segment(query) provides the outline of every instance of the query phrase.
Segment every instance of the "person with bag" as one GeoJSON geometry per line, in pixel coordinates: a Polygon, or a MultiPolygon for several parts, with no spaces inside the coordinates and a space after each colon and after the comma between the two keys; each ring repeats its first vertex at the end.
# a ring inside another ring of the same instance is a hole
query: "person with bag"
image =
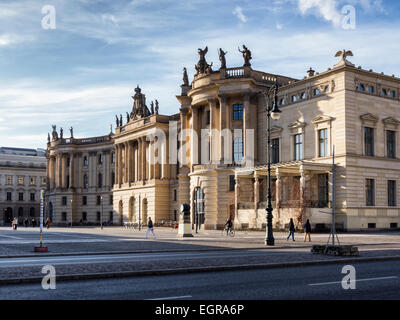
{"type": "Polygon", "coordinates": [[[295,228],[294,223],[292,218],[290,219],[289,228],[289,234],[287,238],[287,242],[289,240],[290,236],[292,236],[292,240],[295,241],[294,236],[295,228]]]}
{"type": "Polygon", "coordinates": [[[304,238],[304,242],[306,242],[307,236],[308,234],[309,242],[311,242],[311,225],[309,220],[308,218],[304,226],[305,237],[304,238]]]}

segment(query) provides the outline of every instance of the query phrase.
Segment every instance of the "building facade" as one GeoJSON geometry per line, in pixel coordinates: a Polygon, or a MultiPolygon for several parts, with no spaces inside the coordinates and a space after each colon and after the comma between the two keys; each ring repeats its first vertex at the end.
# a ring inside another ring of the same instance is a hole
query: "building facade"
{"type": "Polygon", "coordinates": [[[55,127],[53,127],[52,139],[48,141],[47,157],[47,174],[46,213],[53,223],[66,226],[82,224],[99,224],[101,220],[105,222],[114,221],[112,188],[115,178],[114,149],[111,135],[81,139],[74,138],[71,131],[71,138],[64,138],[55,131],[55,127]]]}
{"type": "MultiPolygon", "coordinates": [[[[267,191],[267,128],[266,105],[272,102],[266,94],[275,83],[279,85],[278,102],[281,113],[280,119],[271,121],[272,194],[274,211],[274,227],[283,229],[292,217],[299,227],[309,218],[315,229],[325,229],[330,227],[333,191],[332,186],[332,163],[334,149],[336,170],[335,205],[338,227],[348,230],[373,229],[397,229],[400,222],[399,190],[398,185],[400,180],[399,121],[396,109],[400,107],[400,79],[355,67],[347,58],[345,50],[336,65],[321,74],[310,69],[302,80],[253,70],[250,63],[251,54],[245,46],[243,52],[244,62],[243,67],[227,68],[224,53],[220,50],[221,69],[214,71],[205,59],[206,50],[199,50],[200,59],[196,66],[196,74],[190,84],[185,68],[180,94],[177,98],[180,104],[179,113],[169,116],[159,114],[157,101],[148,108],[144,94],[136,87],[132,111],[127,113],[125,125],[121,115],[117,120],[117,128],[100,149],[106,147],[110,153],[115,153],[115,164],[107,169],[104,174],[115,178],[104,192],[112,196],[113,204],[109,207],[114,225],[126,222],[143,222],[150,216],[157,222],[178,220],[180,203],[191,204],[191,220],[194,227],[202,229],[221,229],[228,218],[233,218],[236,228],[263,229],[266,223],[267,191]]],[[[64,186],[67,173],[58,172],[64,160],[55,160],[54,165],[50,160],[49,181],[53,197],[61,195],[60,183],[64,186]]],[[[97,143],[89,144],[59,143],[52,141],[49,145],[48,154],[68,153],[71,148],[83,154],[97,148],[97,143]]],[[[92,175],[93,182],[99,170],[95,164],[92,175]]],[[[80,197],[83,189],[77,188],[75,197],[80,197]]],[[[93,214],[90,218],[93,223],[97,221],[93,214]]]]}
{"type": "Polygon", "coordinates": [[[40,215],[40,190],[46,190],[46,164],[45,151],[38,149],[29,149],[1,147],[0,150],[0,208],[2,215],[0,221],[0,225],[9,225],[14,217],[18,218],[19,223],[23,223],[25,219],[31,220],[33,218],[38,219],[40,215]]]}

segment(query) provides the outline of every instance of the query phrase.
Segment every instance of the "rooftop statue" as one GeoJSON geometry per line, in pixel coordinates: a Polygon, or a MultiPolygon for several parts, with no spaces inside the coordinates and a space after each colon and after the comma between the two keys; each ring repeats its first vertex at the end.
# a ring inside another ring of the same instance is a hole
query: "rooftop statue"
{"type": "Polygon", "coordinates": [[[122,114],[120,114],[120,120],[119,121],[121,127],[123,124],[122,114]]]}
{"type": "Polygon", "coordinates": [[[130,119],[130,115],[129,112],[126,112],[127,123],[128,123],[130,119]]]}
{"type": "Polygon", "coordinates": [[[53,141],[58,140],[58,134],[56,129],[56,125],[52,125],[53,130],[52,133],[52,139],[53,141]]]}
{"type": "Polygon", "coordinates": [[[146,117],[150,115],[150,112],[146,105],[146,100],[145,95],[141,93],[141,90],[138,85],[135,89],[135,95],[132,97],[134,101],[132,110],[131,114],[131,118],[137,119],[146,117]]]}
{"type": "Polygon", "coordinates": [[[339,61],[336,65],[335,63],[335,67],[348,66],[355,67],[355,65],[351,63],[351,62],[347,60],[347,57],[351,56],[352,58],[353,54],[352,51],[346,51],[344,48],[342,51],[338,51],[335,55],[335,57],[341,57],[341,61],[339,61]]]}
{"type": "Polygon", "coordinates": [[[158,100],[155,100],[155,114],[158,115],[159,113],[159,105],[158,100]]]}
{"type": "Polygon", "coordinates": [[[150,104],[151,107],[150,111],[151,109],[151,114],[154,114],[154,104],[152,100],[150,104]]]}
{"type": "Polygon", "coordinates": [[[252,59],[251,52],[244,44],[243,47],[243,51],[238,48],[239,52],[241,52],[243,56],[244,60],[244,65],[246,68],[246,66],[250,67],[251,65],[250,60],[252,59]]]}
{"type": "Polygon", "coordinates": [[[221,61],[221,65],[220,69],[225,69],[226,67],[226,60],[225,56],[227,53],[226,51],[225,53],[221,47],[219,50],[219,60],[221,61]]]}
{"type": "Polygon", "coordinates": [[[185,86],[189,86],[189,82],[188,78],[187,69],[185,68],[183,68],[183,85],[185,86]]]}
{"type": "Polygon", "coordinates": [[[341,57],[343,61],[344,60],[348,60],[346,58],[349,56],[353,56],[353,55],[352,51],[346,51],[344,48],[343,51],[338,51],[335,56],[336,57],[341,57]]]}
{"type": "Polygon", "coordinates": [[[117,129],[120,125],[119,124],[119,120],[117,115],[115,115],[116,119],[116,127],[117,129]]]}
{"type": "Polygon", "coordinates": [[[60,128],[60,139],[63,139],[63,128],[60,128]]]}
{"type": "Polygon", "coordinates": [[[211,66],[206,62],[205,55],[206,55],[208,51],[208,47],[206,45],[206,47],[203,51],[200,47],[198,50],[198,53],[200,57],[199,61],[198,62],[195,67],[196,71],[197,71],[196,75],[205,73],[209,73],[212,72],[211,66]]]}
{"type": "Polygon", "coordinates": [[[73,136],[73,128],[71,125],[70,131],[71,139],[75,138],[73,136]]]}

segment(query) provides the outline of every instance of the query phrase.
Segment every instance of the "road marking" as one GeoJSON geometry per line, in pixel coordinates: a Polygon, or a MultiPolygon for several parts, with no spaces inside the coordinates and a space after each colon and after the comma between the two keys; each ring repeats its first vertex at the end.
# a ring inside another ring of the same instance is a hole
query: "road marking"
{"type": "MultiPolygon", "coordinates": [[[[372,281],[387,280],[392,279],[396,279],[399,277],[395,276],[391,276],[391,277],[371,278],[367,279],[351,280],[351,282],[359,282],[372,281]]],[[[341,281],[338,281],[334,282],[329,282],[321,283],[307,284],[310,286],[320,286],[325,285],[340,284],[343,282],[341,281]]]]}
{"type": "Polygon", "coordinates": [[[159,298],[149,299],[145,299],[148,300],[173,300],[177,299],[192,298],[192,296],[190,295],[186,295],[188,296],[183,296],[169,297],[159,298]]]}
{"type": "Polygon", "coordinates": [[[16,237],[12,236],[0,235],[0,237],[4,237],[13,239],[17,239],[20,240],[24,238],[16,237]]]}

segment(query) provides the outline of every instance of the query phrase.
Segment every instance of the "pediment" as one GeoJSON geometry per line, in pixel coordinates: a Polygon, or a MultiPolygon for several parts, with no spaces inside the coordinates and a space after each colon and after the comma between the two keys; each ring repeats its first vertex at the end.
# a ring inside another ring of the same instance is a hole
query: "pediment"
{"type": "Polygon", "coordinates": [[[305,122],[302,122],[298,120],[294,121],[296,122],[291,123],[288,127],[290,129],[303,128],[307,125],[306,124],[305,122]]]}
{"type": "Polygon", "coordinates": [[[366,113],[366,114],[360,116],[360,119],[364,121],[377,122],[379,121],[379,117],[376,116],[370,113],[366,113]]]}
{"type": "Polygon", "coordinates": [[[271,133],[279,133],[283,131],[283,128],[278,126],[273,126],[271,129],[271,133]]]}
{"type": "Polygon", "coordinates": [[[392,117],[389,117],[385,118],[381,121],[385,124],[389,124],[396,125],[396,126],[400,124],[400,121],[392,117]]]}
{"type": "Polygon", "coordinates": [[[326,122],[330,122],[334,120],[334,118],[326,115],[321,114],[319,115],[318,115],[313,118],[312,119],[312,123],[315,124],[326,122]]]}

